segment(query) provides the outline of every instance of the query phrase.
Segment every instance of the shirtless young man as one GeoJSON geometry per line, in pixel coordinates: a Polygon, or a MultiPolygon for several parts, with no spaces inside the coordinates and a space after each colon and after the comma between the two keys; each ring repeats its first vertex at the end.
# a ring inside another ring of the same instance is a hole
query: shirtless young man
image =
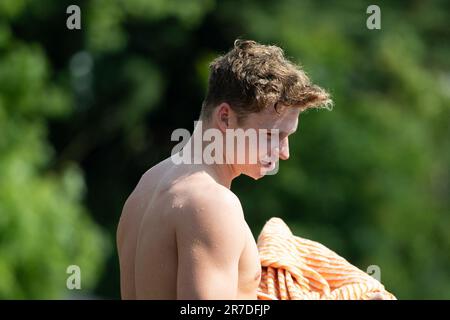
{"type": "MultiPolygon", "coordinates": [[[[154,166],[145,173],[124,205],[117,232],[117,243],[120,263],[121,281],[121,294],[123,299],[256,299],[261,269],[256,242],[246,222],[239,199],[230,189],[232,180],[243,173],[257,180],[273,169],[277,159],[287,160],[289,156],[288,137],[297,130],[299,113],[308,108],[326,106],[331,103],[329,96],[323,89],[312,84],[302,70],[285,58],[281,49],[275,46],[265,46],[252,41],[236,40],[232,50],[212,62],[207,95],[202,107],[200,118],[203,130],[214,128],[223,133],[225,146],[225,133],[227,129],[274,129],[278,134],[277,143],[273,143],[269,134],[262,139],[268,139],[268,151],[249,145],[245,145],[245,160],[242,164],[229,157],[227,151],[222,155],[225,163],[195,164],[193,160],[198,154],[192,152],[191,163],[175,164],[171,157],[154,166]],[[259,160],[252,164],[248,157],[251,152],[256,152],[259,160]]],[[[192,147],[191,140],[184,148],[192,147]]]]}

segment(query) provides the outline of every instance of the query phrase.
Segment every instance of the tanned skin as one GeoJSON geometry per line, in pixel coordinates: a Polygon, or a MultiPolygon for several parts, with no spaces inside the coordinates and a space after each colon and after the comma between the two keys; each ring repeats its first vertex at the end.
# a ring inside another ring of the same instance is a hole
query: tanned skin
{"type": "MultiPolygon", "coordinates": [[[[121,290],[122,299],[257,299],[256,291],[260,281],[261,267],[255,240],[247,223],[239,199],[230,189],[232,180],[242,174],[249,176],[256,180],[264,176],[264,172],[274,169],[263,162],[252,164],[175,164],[170,157],[148,170],[142,177],[124,205],[117,232],[117,244],[120,262],[121,290]]],[[[203,123],[203,129],[216,128],[225,134],[226,129],[247,128],[279,130],[279,147],[268,151],[273,160],[287,160],[289,156],[288,136],[297,130],[300,109],[295,107],[284,108],[281,112],[268,108],[258,113],[252,113],[238,126],[237,116],[228,104],[223,103],[216,107],[210,119],[203,123]]]]}

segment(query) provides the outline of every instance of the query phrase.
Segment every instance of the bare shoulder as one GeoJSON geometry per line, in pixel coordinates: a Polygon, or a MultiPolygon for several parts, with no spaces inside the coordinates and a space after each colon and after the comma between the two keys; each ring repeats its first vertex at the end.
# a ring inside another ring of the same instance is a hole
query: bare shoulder
{"type": "Polygon", "coordinates": [[[200,175],[196,175],[175,184],[171,191],[175,200],[173,204],[175,209],[184,209],[179,211],[186,216],[197,213],[201,215],[202,212],[211,211],[217,211],[217,215],[230,215],[223,212],[231,212],[233,216],[241,216],[243,219],[243,210],[239,198],[230,190],[214,181],[212,178],[200,175]],[[225,210],[216,210],[220,208],[225,210]]]}
{"type": "Polygon", "coordinates": [[[182,193],[181,201],[176,205],[176,231],[179,236],[185,239],[190,238],[195,238],[199,241],[204,241],[211,244],[225,241],[229,243],[235,241],[242,243],[245,236],[245,228],[246,224],[241,204],[237,196],[230,190],[214,182],[206,181],[196,181],[186,187],[182,193]]]}
{"type": "Polygon", "coordinates": [[[182,207],[175,209],[176,223],[176,241],[178,262],[177,285],[177,298],[184,299],[229,299],[237,297],[239,280],[239,263],[246,246],[246,236],[245,229],[246,225],[239,199],[228,189],[210,180],[201,178],[197,180],[193,179],[183,194],[182,207]]]}

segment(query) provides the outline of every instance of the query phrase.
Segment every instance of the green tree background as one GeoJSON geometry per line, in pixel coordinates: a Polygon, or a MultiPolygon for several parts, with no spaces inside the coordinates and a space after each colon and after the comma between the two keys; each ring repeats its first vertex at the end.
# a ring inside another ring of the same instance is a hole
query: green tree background
{"type": "Polygon", "coordinates": [[[446,1],[376,1],[381,9],[381,30],[367,30],[366,25],[368,1],[305,1],[123,0],[67,1],[63,0],[1,0],[0,5],[0,298],[70,298],[75,296],[109,298],[120,298],[118,261],[115,246],[115,232],[123,204],[142,174],[150,167],[169,155],[176,142],[170,142],[171,132],[177,128],[191,128],[198,117],[206,86],[209,61],[217,55],[226,52],[238,36],[284,47],[287,55],[303,66],[313,80],[331,92],[335,103],[334,111],[310,111],[301,115],[299,131],[291,140],[291,160],[280,163],[279,174],[256,181],[240,176],[231,188],[240,198],[248,221],[256,238],[266,219],[276,215],[283,218],[297,235],[319,241],[364,270],[370,265],[379,265],[385,287],[401,299],[450,299],[450,206],[449,202],[450,126],[450,3],[446,1]],[[82,290],[75,292],[66,289],[66,267],[73,263],[82,269],[82,290]],[[68,30],[66,8],[77,3],[81,9],[81,30],[68,30]]]}

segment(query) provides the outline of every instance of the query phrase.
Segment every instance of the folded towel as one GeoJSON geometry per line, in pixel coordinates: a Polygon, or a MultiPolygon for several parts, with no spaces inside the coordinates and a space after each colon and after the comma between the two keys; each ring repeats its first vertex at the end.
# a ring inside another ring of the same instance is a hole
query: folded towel
{"type": "Polygon", "coordinates": [[[287,225],[279,218],[273,217],[266,223],[259,236],[257,242],[262,268],[261,281],[257,292],[258,300],[315,300],[319,299],[328,300],[366,300],[380,298],[388,300],[396,300],[395,296],[388,292],[381,283],[353,265],[320,243],[294,236],[287,225]]]}

